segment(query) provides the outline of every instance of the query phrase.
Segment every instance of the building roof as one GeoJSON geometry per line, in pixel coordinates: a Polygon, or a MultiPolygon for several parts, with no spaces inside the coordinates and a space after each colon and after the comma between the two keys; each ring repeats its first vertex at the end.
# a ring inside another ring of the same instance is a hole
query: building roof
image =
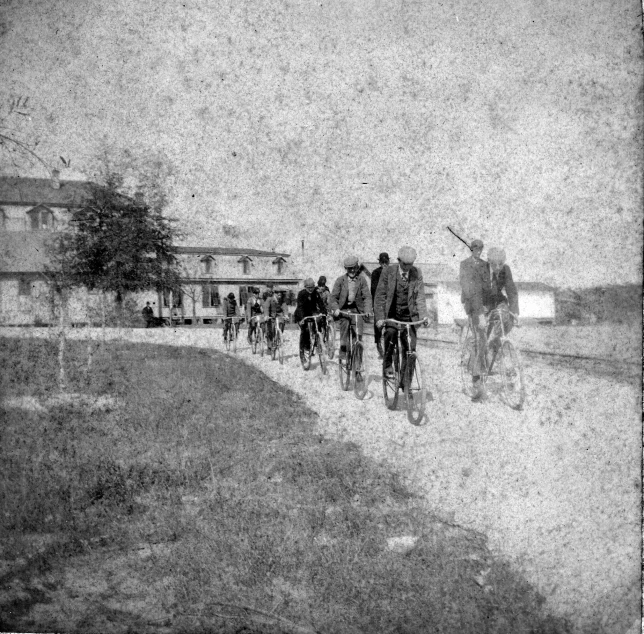
{"type": "Polygon", "coordinates": [[[290,257],[290,254],[256,249],[235,247],[215,247],[211,246],[203,247],[181,246],[176,246],[177,253],[203,255],[226,255],[275,257],[290,257]]]}
{"type": "Polygon", "coordinates": [[[48,250],[48,245],[57,234],[47,231],[36,231],[32,232],[0,232],[0,273],[36,273],[43,272],[49,263],[48,250]]]}
{"type": "Polygon", "coordinates": [[[24,178],[0,176],[0,205],[14,205],[35,206],[39,204],[44,204],[50,207],[75,207],[81,205],[91,193],[92,184],[86,181],[60,180],[58,189],[53,188],[51,179],[31,178],[24,178]]]}

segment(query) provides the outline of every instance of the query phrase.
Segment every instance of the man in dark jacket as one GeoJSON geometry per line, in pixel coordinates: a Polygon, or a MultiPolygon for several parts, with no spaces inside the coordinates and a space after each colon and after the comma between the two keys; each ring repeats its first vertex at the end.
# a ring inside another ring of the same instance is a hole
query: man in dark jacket
{"type": "MultiPolygon", "coordinates": [[[[351,323],[350,318],[340,315],[340,310],[353,313],[371,314],[373,309],[371,296],[366,278],[360,274],[359,262],[357,256],[349,256],[344,259],[345,274],[337,278],[329,298],[329,308],[333,313],[334,317],[339,320],[341,345],[340,346],[340,358],[345,359],[347,355],[347,346],[349,335],[349,330],[351,323]]],[[[363,321],[358,321],[357,326],[357,334],[360,339],[363,333],[363,321]]]]}
{"type": "Polygon", "coordinates": [[[152,327],[154,322],[154,317],[153,310],[150,305],[150,302],[147,302],[145,307],[143,308],[142,313],[144,319],[146,323],[146,328],[152,327]]]}
{"type": "MultiPolygon", "coordinates": [[[[382,252],[379,256],[379,266],[371,274],[371,290],[372,302],[375,302],[375,296],[379,280],[381,276],[383,269],[387,267],[390,261],[388,253],[382,252]]],[[[383,358],[383,350],[381,341],[382,335],[382,329],[380,328],[374,323],[374,338],[380,360],[383,358]]]]}
{"type": "MultiPolygon", "coordinates": [[[[413,265],[416,257],[416,252],[413,248],[407,246],[399,248],[398,257],[398,264],[388,266],[382,272],[376,292],[374,311],[377,325],[382,328],[387,318],[405,322],[428,320],[424,283],[421,270],[413,265]]],[[[397,335],[397,326],[387,326],[384,331],[384,374],[389,377],[393,376],[392,362],[395,339],[397,335]]],[[[406,330],[400,333],[402,352],[401,376],[404,376],[406,365],[406,353],[408,349],[414,351],[416,347],[416,332],[415,327],[410,327],[410,341],[407,340],[406,330]]]]}
{"type": "Polygon", "coordinates": [[[318,294],[314,280],[311,278],[307,278],[304,284],[304,288],[298,293],[297,300],[297,305],[294,318],[300,327],[300,340],[299,344],[301,361],[304,359],[304,351],[310,349],[310,342],[309,331],[306,322],[302,323],[302,320],[307,317],[316,316],[319,329],[324,333],[326,326],[326,318],[327,310],[322,299],[318,294]]]}
{"type": "Polygon", "coordinates": [[[459,279],[462,291],[461,300],[467,315],[471,317],[475,342],[475,356],[472,377],[474,388],[473,402],[485,399],[485,392],[481,377],[485,367],[485,346],[487,325],[486,314],[486,307],[491,300],[491,278],[490,265],[481,258],[484,245],[481,240],[476,239],[471,242],[470,248],[472,255],[460,263],[459,279]]]}

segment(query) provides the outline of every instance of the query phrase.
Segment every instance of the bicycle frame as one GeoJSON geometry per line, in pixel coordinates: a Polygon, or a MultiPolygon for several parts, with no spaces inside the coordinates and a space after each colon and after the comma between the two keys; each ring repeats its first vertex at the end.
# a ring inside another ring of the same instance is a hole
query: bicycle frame
{"type": "MultiPolygon", "coordinates": [[[[485,341],[485,375],[487,376],[491,371],[494,365],[498,351],[505,341],[509,340],[507,336],[503,322],[503,315],[504,311],[497,307],[489,311],[488,316],[488,323],[485,341]],[[500,344],[490,362],[489,367],[487,364],[487,353],[490,343],[498,338],[500,344]]],[[[470,332],[474,333],[474,329],[471,315],[468,319],[468,325],[464,335],[461,340],[465,340],[470,332]]],[[[508,314],[515,320],[518,316],[508,310],[508,314]]]]}
{"type": "Polygon", "coordinates": [[[362,336],[358,332],[358,328],[359,322],[358,317],[362,322],[366,318],[372,317],[374,313],[356,313],[340,310],[339,314],[344,317],[348,318],[350,320],[349,333],[349,346],[347,352],[347,360],[349,360],[353,352],[355,344],[354,337],[356,341],[361,341],[362,336]],[[355,324],[353,323],[355,317],[355,324]]]}

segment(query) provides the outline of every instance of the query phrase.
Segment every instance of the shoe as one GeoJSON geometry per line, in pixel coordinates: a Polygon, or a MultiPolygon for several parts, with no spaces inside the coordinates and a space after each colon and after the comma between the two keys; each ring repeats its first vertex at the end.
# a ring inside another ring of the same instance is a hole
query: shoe
{"type": "Polygon", "coordinates": [[[483,384],[480,380],[474,384],[474,393],[471,399],[473,403],[474,402],[479,403],[484,401],[488,398],[483,384]]]}
{"type": "Polygon", "coordinates": [[[392,379],[395,377],[395,374],[392,366],[388,366],[390,367],[385,368],[383,373],[385,378],[392,379]]]}

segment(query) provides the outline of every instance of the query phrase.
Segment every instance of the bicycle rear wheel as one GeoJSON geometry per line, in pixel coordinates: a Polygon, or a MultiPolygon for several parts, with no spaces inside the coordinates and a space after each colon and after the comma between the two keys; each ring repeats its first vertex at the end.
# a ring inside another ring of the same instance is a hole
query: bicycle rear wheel
{"type": "Polygon", "coordinates": [[[398,352],[398,343],[396,342],[394,346],[392,364],[393,376],[388,378],[385,374],[385,367],[383,361],[383,388],[385,404],[388,409],[393,410],[397,408],[400,384],[400,362],[398,352]]]}
{"type": "Polygon", "coordinates": [[[367,392],[367,372],[366,357],[364,347],[361,341],[357,341],[355,345],[352,357],[352,368],[351,372],[354,391],[355,396],[360,400],[364,399],[367,392]]]}
{"type": "Polygon", "coordinates": [[[276,327],[273,337],[271,353],[271,359],[275,361],[278,357],[278,348],[280,341],[280,337],[279,328],[276,327]]]}
{"type": "Polygon", "coordinates": [[[472,371],[475,361],[475,343],[473,335],[467,335],[461,347],[460,364],[460,372],[463,392],[470,398],[474,396],[474,391],[472,377],[472,371]]]}
{"type": "Polygon", "coordinates": [[[327,375],[327,351],[326,347],[319,334],[315,335],[315,348],[318,353],[321,371],[323,375],[327,375]]]}
{"type": "Polygon", "coordinates": [[[423,380],[421,363],[416,354],[417,353],[413,353],[408,356],[405,372],[404,389],[408,419],[413,425],[420,425],[425,413],[426,396],[426,392],[423,380]]]}
{"type": "Polygon", "coordinates": [[[501,374],[503,386],[503,392],[507,403],[512,409],[520,410],[524,404],[525,398],[525,388],[522,365],[518,353],[510,341],[504,341],[499,351],[498,355],[499,369],[501,374]]]}
{"type": "Polygon", "coordinates": [[[335,350],[335,327],[333,321],[329,321],[327,324],[327,331],[326,348],[327,354],[329,359],[333,359],[335,350]]]}
{"type": "Polygon", "coordinates": [[[351,358],[349,352],[343,357],[341,353],[338,358],[338,375],[340,383],[341,389],[344,391],[349,391],[351,384],[351,358]]]}

